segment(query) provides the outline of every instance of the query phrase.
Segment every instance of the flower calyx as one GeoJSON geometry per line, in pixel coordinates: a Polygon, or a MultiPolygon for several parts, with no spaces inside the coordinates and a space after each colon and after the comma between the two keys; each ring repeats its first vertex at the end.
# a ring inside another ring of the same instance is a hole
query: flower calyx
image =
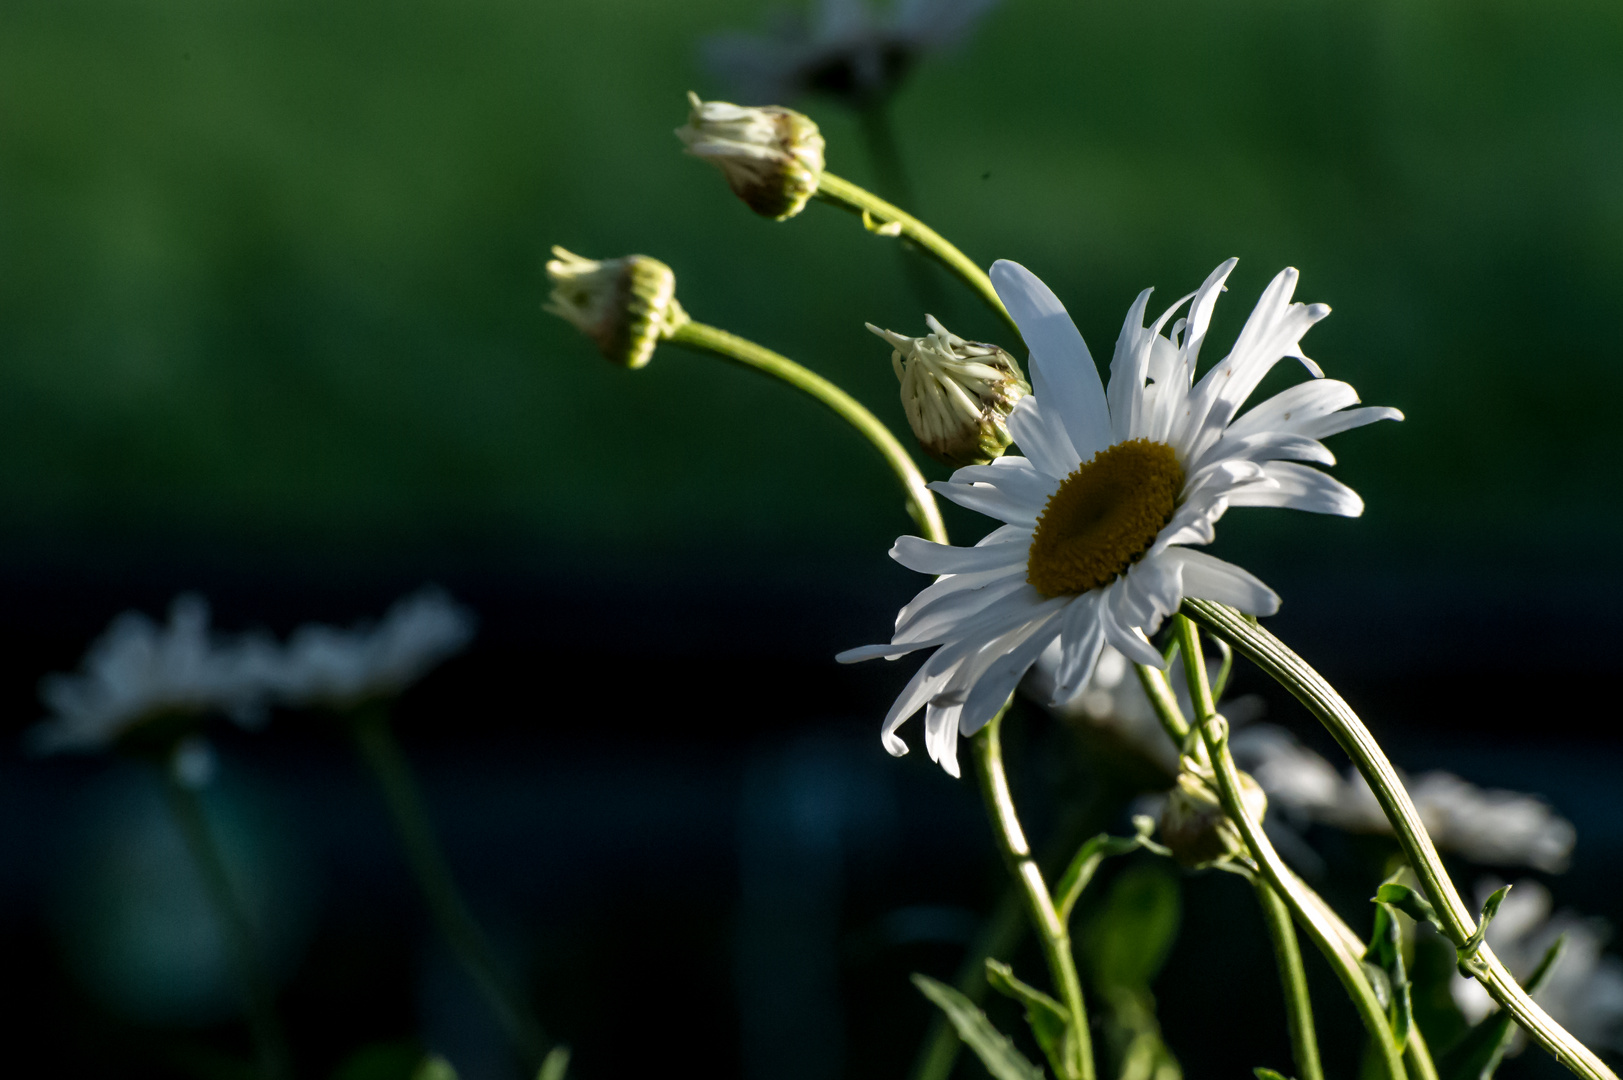
{"type": "Polygon", "coordinates": [[[824,140],[815,122],[799,112],[778,106],[746,107],[719,101],[706,102],[690,91],[691,110],[687,124],[675,131],[689,154],[710,162],[721,171],[730,188],[756,213],[780,222],[798,214],[818,189],[824,166],[824,140]]]}
{"type": "Polygon", "coordinates": [[[901,399],[908,422],[922,449],[937,461],[955,467],[985,464],[1001,456],[1012,441],[1006,422],[1016,403],[1032,391],[1013,355],[994,345],[968,341],[948,331],[932,316],[925,316],[930,333],[922,337],[909,337],[868,324],[869,330],[892,345],[892,365],[901,385],[901,399]]]}
{"type": "MultiPolygon", "coordinates": [[[[1186,757],[1173,787],[1168,794],[1160,816],[1161,839],[1179,863],[1188,866],[1203,866],[1226,861],[1246,853],[1246,844],[1236,824],[1225,812],[1215,786],[1215,780],[1205,768],[1194,764],[1186,757]]],[[[1242,798],[1248,812],[1260,821],[1267,809],[1267,795],[1249,774],[1241,771],[1239,775],[1242,798]]]]}
{"type": "Polygon", "coordinates": [[[675,274],[666,264],[647,256],[633,255],[608,260],[589,260],[554,245],[546,270],[553,290],[543,309],[565,319],[594,341],[605,358],[633,370],[649,363],[659,340],[667,338],[690,319],[675,298],[675,274]]]}

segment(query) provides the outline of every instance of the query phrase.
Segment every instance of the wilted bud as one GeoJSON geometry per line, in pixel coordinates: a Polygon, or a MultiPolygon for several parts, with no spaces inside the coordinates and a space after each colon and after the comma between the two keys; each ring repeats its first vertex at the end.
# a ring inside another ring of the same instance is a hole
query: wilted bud
{"type": "Polygon", "coordinates": [[[815,123],[803,114],[781,107],[743,107],[725,102],[704,102],[690,91],[691,112],[688,123],[675,131],[691,154],[717,165],[734,193],[759,214],[780,221],[798,214],[818,188],[824,165],[824,141],[815,123]]]}
{"type": "MultiPolygon", "coordinates": [[[[1246,846],[1237,826],[1227,815],[1210,783],[1186,769],[1180,773],[1173,788],[1168,794],[1160,819],[1161,839],[1181,864],[1202,865],[1244,853],[1246,846]]],[[[1250,814],[1260,821],[1266,811],[1268,797],[1248,773],[1239,772],[1242,798],[1250,814]]]]}
{"type": "Polygon", "coordinates": [[[675,298],[675,275],[666,264],[641,254],[603,261],[585,259],[555,245],[552,250],[554,258],[545,265],[553,289],[544,309],[567,320],[593,340],[607,359],[635,370],[649,363],[657,342],[676,330],[689,319],[675,298]]]}
{"type": "Polygon", "coordinates": [[[1012,440],[1005,423],[1016,402],[1031,391],[1014,357],[997,346],[967,341],[946,330],[935,318],[925,316],[931,334],[912,339],[868,324],[868,329],[893,345],[892,363],[901,385],[901,399],[910,425],[922,448],[935,459],[953,467],[984,464],[1002,455],[1012,440]]]}

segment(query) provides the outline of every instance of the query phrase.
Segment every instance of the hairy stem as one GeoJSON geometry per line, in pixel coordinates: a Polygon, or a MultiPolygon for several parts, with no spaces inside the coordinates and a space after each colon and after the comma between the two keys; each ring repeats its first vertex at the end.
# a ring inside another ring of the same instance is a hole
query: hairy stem
{"type": "MultiPolygon", "coordinates": [[[[1317,717],[1350,756],[1379,801],[1447,935],[1457,948],[1466,944],[1476,927],[1476,919],[1454,886],[1409,795],[1392,764],[1360,718],[1323,677],[1272,634],[1230,607],[1210,601],[1185,599],[1184,610],[1283,685],[1317,717]]],[[[1475,954],[1481,963],[1478,978],[1496,1001],[1549,1052],[1571,1071],[1587,1080],[1617,1080],[1616,1074],[1532,999],[1485,944],[1475,954]]]]}
{"type": "Polygon", "coordinates": [[[817,196],[823,200],[859,215],[874,229],[897,229],[892,235],[907,240],[928,254],[972,289],[1007,325],[1023,344],[1019,330],[984,271],[941,235],[900,208],[851,182],[826,171],[821,174],[817,196]]]}
{"type": "Polygon", "coordinates": [[[292,1063],[285,1035],[274,1008],[274,996],[260,960],[254,929],[232,879],[197,791],[176,776],[173,767],[163,765],[166,792],[171,812],[202,878],[203,886],[220,924],[233,974],[242,991],[261,1073],[268,1080],[292,1080],[292,1063]]]}
{"type": "Polygon", "coordinates": [[[1015,809],[1002,759],[1000,733],[1002,720],[1008,708],[1008,704],[972,739],[977,773],[998,846],[1012,877],[1021,884],[1029,921],[1037,933],[1051,977],[1068,1014],[1072,1037],[1068,1047],[1073,1075],[1080,1080],[1095,1080],[1095,1069],[1086,1007],[1067,928],[1059,917],[1045,881],[1029,847],[1015,809]]]}
{"type": "Polygon", "coordinates": [[[485,937],[462,898],[431,823],[421,793],[382,707],[374,706],[352,714],[348,722],[359,753],[377,781],[409,866],[441,933],[531,1069],[537,1067],[547,1053],[547,1041],[516,988],[504,976],[485,937]]]}

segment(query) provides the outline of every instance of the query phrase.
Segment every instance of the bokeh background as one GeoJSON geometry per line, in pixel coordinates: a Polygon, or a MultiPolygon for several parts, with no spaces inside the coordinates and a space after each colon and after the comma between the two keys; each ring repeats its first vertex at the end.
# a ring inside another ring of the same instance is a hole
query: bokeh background
{"type": "MultiPolygon", "coordinates": [[[[919,334],[925,309],[889,243],[823,205],[779,226],[754,217],[673,139],[688,91],[727,92],[698,59],[703,35],[762,24],[755,0],[242,0],[13,0],[0,7],[0,463],[0,902],[12,1047],[67,1075],[224,1075],[239,1037],[202,945],[186,937],[184,870],[141,769],[102,760],[35,762],[19,748],[43,673],[69,669],[114,614],[202,591],[226,629],[353,621],[434,580],[481,615],[478,643],[400,703],[398,724],[476,904],[587,1079],[684,1066],[723,1076],[902,1076],[930,1017],[906,973],[951,974],[1000,881],[972,790],[915,756],[892,762],[874,736],[900,667],[835,668],[834,651],[879,637],[917,583],[883,556],[908,519],[869,448],[815,407],[746,372],[667,347],[636,374],[606,365],[566,323],[540,312],[549,244],[600,257],[640,251],[670,263],[689,312],[802,359],[902,427],[887,351],[862,322],[919,334]]],[[[1550,880],[1559,902],[1623,923],[1615,866],[1623,850],[1622,750],[1609,689],[1623,637],[1615,410],[1623,390],[1615,303],[1623,279],[1623,10],[1588,1],[1006,0],[956,53],[922,60],[893,105],[921,215],[981,262],[1013,257],[1044,277],[1106,358],[1129,301],[1148,284],[1170,303],[1230,254],[1241,258],[1212,335],[1227,343],[1279,266],[1302,268],[1301,297],[1336,309],[1304,342],[1326,371],[1409,418],[1336,438],[1337,471],[1369,504],[1358,521],[1236,511],[1213,550],[1247,565],[1286,597],[1273,627],[1344,689],[1402,764],[1542,794],[1579,827],[1573,871],[1550,880]]],[[[366,783],[332,732],[281,717],[261,736],[224,735],[217,811],[263,879],[290,1026],[308,1076],[337,1075],[362,1047],[430,1045],[473,1079],[516,1075],[489,1020],[429,931],[366,783]]],[[[1200,879],[1186,889],[1184,933],[1160,990],[1169,1039],[1192,1079],[1282,1061],[1283,1033],[1249,1019],[1250,994],[1278,994],[1242,886],[1200,879]]],[[[855,119],[835,103],[808,97],[837,173],[872,180],[855,119]]],[[[1062,775],[1039,754],[1069,752],[1032,716],[1023,771],[1039,832],[1062,775]]],[[[997,339],[997,324],[943,277],[928,308],[964,336],[997,339]]],[[[1275,695],[1273,716],[1314,740],[1305,716],[1275,695]]],[[[1326,1019],[1327,1040],[1357,1058],[1355,1034],[1326,1019]]],[[[1551,1075],[1533,1052],[1503,1074],[1551,1075]]],[[[1300,378],[1283,364],[1263,393],[1300,378]]]]}

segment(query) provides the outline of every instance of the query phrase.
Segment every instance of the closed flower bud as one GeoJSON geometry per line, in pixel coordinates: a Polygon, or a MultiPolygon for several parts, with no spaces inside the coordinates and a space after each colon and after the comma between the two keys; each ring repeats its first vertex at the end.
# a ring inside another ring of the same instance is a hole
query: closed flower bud
{"type": "Polygon", "coordinates": [[[553,289],[544,310],[564,318],[593,340],[607,359],[632,369],[647,365],[660,338],[668,337],[689,319],[675,298],[675,275],[666,264],[641,254],[601,261],[586,259],[555,246],[546,268],[553,289]]]}
{"type": "Polygon", "coordinates": [[[744,107],[720,101],[705,102],[690,92],[691,111],[688,123],[675,131],[691,155],[707,160],[720,169],[732,191],[757,213],[780,222],[799,213],[818,188],[824,165],[824,141],[815,123],[803,114],[782,107],[744,107]]]}
{"type": "Polygon", "coordinates": [[[867,324],[869,330],[893,345],[892,363],[901,385],[901,399],[910,425],[922,448],[934,459],[953,467],[985,464],[1002,455],[1012,440],[1005,423],[1016,402],[1031,391],[1014,357],[997,346],[967,341],[951,333],[931,316],[925,316],[931,334],[914,339],[867,324]]]}
{"type": "MultiPolygon", "coordinates": [[[[1209,782],[1185,769],[1180,773],[1174,786],[1168,794],[1160,819],[1161,840],[1171,850],[1178,861],[1186,865],[1201,865],[1233,857],[1246,852],[1245,844],[1237,826],[1227,815],[1209,782]]],[[[1260,820],[1266,811],[1268,797],[1249,774],[1240,772],[1242,799],[1251,815],[1260,820]]]]}

